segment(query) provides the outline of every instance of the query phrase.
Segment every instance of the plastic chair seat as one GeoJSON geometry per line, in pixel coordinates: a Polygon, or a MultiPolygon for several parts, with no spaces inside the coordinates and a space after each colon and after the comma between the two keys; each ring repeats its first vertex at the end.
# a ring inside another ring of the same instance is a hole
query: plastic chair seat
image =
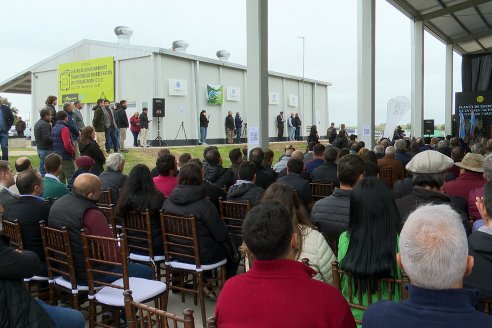
{"type": "MultiPolygon", "coordinates": [[[[129,277],[129,287],[132,292],[132,295],[135,302],[141,303],[149,299],[151,299],[166,291],[167,286],[164,282],[144,279],[143,278],[129,277]]],[[[118,307],[124,307],[124,290],[107,286],[105,286],[95,294],[95,299],[100,303],[111,306],[118,307]]],[[[111,284],[123,287],[123,279],[118,279],[111,284]]]]}
{"type": "Polygon", "coordinates": [[[133,261],[148,262],[161,262],[165,260],[165,256],[164,255],[156,256],[152,259],[147,255],[142,255],[134,253],[130,253],[129,258],[129,259],[133,261]]]}
{"type": "Polygon", "coordinates": [[[201,268],[197,268],[195,264],[192,264],[176,261],[165,263],[175,269],[179,269],[183,270],[194,271],[198,272],[212,270],[222,266],[223,265],[227,263],[227,259],[224,259],[220,261],[212,264],[201,264],[201,268]]]}

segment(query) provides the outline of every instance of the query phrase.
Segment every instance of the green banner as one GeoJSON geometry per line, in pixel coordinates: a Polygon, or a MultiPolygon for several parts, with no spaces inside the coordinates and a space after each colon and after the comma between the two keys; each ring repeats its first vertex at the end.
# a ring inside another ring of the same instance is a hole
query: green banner
{"type": "Polygon", "coordinates": [[[207,83],[207,104],[222,105],[223,103],[224,94],[223,89],[223,85],[208,85],[207,83]]]}

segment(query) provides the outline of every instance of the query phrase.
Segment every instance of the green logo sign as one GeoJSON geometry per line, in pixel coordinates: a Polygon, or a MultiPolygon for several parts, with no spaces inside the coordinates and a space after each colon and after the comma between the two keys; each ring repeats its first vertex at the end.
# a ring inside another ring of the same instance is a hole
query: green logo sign
{"type": "Polygon", "coordinates": [[[219,105],[223,104],[223,85],[207,85],[207,103],[210,104],[219,105]]]}

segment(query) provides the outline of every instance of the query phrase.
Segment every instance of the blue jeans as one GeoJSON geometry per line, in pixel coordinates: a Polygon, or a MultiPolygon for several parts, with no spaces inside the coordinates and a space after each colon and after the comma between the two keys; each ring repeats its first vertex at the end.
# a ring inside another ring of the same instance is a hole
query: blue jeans
{"type": "Polygon", "coordinates": [[[0,143],[2,152],[2,156],[1,159],[7,161],[8,161],[8,132],[0,132],[0,143]]]}
{"type": "Polygon", "coordinates": [[[117,138],[116,130],[114,127],[110,127],[110,128],[105,129],[105,135],[106,141],[105,148],[106,146],[106,150],[108,153],[112,147],[116,153],[117,150],[118,152],[119,145],[118,136],[117,138]]]}
{"type": "Polygon", "coordinates": [[[207,134],[207,127],[200,127],[200,141],[199,139],[200,144],[201,144],[205,143],[207,134]]]}
{"type": "Polygon", "coordinates": [[[294,140],[295,136],[295,127],[290,127],[289,125],[288,129],[288,133],[289,141],[290,141],[294,140]]]}
{"type": "Polygon", "coordinates": [[[46,174],[45,167],[44,168],[45,160],[46,156],[47,156],[52,153],[52,150],[47,150],[37,149],[38,155],[39,159],[40,157],[39,170],[40,174],[43,176],[46,174]]]}
{"type": "Polygon", "coordinates": [[[54,328],[85,328],[85,321],[84,317],[81,312],[73,309],[56,306],[49,305],[40,300],[36,300],[40,306],[48,315],[52,319],[54,328]]]}
{"type": "Polygon", "coordinates": [[[241,143],[241,138],[242,128],[236,128],[236,143],[241,143]]]}

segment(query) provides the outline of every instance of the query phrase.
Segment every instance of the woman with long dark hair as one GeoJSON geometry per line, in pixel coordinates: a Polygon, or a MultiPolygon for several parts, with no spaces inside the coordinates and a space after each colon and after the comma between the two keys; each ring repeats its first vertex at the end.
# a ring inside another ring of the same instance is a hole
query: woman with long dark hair
{"type": "MultiPolygon", "coordinates": [[[[154,256],[155,255],[163,255],[163,244],[162,233],[160,227],[160,210],[165,200],[165,198],[161,192],[156,189],[149,168],[143,164],[138,164],[131,169],[119,197],[116,212],[119,217],[123,217],[128,211],[133,210],[139,212],[143,212],[148,208],[150,212],[154,256]]],[[[141,245],[146,246],[146,243],[141,245]]]]}
{"type": "Polygon", "coordinates": [[[261,201],[278,201],[286,205],[290,212],[294,230],[297,235],[298,247],[296,254],[296,260],[300,261],[305,258],[309,259],[309,264],[317,273],[313,278],[328,283],[332,283],[332,275],[331,264],[336,258],[321,232],[314,230],[303,205],[295,190],[286,184],[278,183],[274,183],[266,190],[261,201]]]}
{"type": "MultiPolygon", "coordinates": [[[[396,262],[396,254],[398,250],[398,237],[400,217],[391,192],[379,178],[369,177],[357,183],[352,192],[350,206],[350,214],[348,230],[340,235],[338,257],[341,268],[349,272],[357,279],[375,279],[388,277],[401,278],[401,273],[396,262]]],[[[348,299],[348,282],[342,278],[342,294],[348,299]]],[[[351,309],[355,318],[361,320],[364,311],[351,309]]],[[[395,289],[394,301],[399,299],[401,291],[395,289]]],[[[373,302],[377,301],[376,292],[372,296],[373,302]]],[[[365,304],[367,299],[364,294],[363,299],[365,304]]],[[[387,295],[383,294],[383,299],[387,299],[387,295]]],[[[362,291],[367,294],[367,288],[362,291]]],[[[359,301],[354,299],[354,304],[359,301]]]]}
{"type": "Polygon", "coordinates": [[[317,126],[316,125],[312,125],[311,128],[310,133],[307,139],[308,145],[310,142],[319,143],[319,135],[317,130],[317,126]]]}
{"type": "Polygon", "coordinates": [[[79,144],[80,155],[88,156],[93,159],[95,163],[90,172],[98,176],[104,171],[103,165],[105,164],[106,160],[103,152],[100,148],[96,141],[96,136],[95,129],[91,126],[86,126],[81,130],[81,134],[79,144]]]}

